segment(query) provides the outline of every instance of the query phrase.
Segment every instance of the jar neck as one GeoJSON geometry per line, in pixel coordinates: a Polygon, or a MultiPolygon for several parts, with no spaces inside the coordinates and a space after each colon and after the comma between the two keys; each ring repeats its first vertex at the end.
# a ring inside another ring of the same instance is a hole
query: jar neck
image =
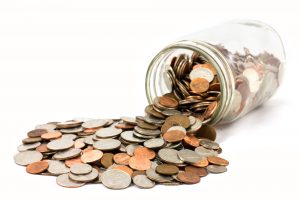
{"type": "Polygon", "coordinates": [[[217,72],[219,79],[221,87],[221,94],[219,104],[217,109],[211,118],[210,124],[216,124],[220,122],[226,115],[230,111],[230,106],[233,100],[234,86],[235,86],[233,73],[229,64],[226,59],[219,50],[212,45],[203,41],[199,41],[183,40],[184,41],[179,41],[168,46],[158,53],[152,61],[149,66],[146,77],[146,88],[147,98],[150,104],[155,97],[163,94],[160,84],[157,78],[163,74],[158,72],[165,69],[157,69],[164,66],[167,57],[174,51],[179,49],[183,50],[186,49],[186,50],[198,52],[207,59],[208,62],[212,64],[215,68],[217,72]]]}

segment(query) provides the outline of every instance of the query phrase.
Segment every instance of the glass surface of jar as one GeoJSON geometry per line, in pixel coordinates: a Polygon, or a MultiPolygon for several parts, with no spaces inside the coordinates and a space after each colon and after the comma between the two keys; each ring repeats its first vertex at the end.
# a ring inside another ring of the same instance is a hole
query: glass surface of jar
{"type": "MultiPolygon", "coordinates": [[[[285,61],[285,54],[283,45],[280,37],[276,31],[271,27],[261,22],[249,20],[242,21],[233,21],[226,23],[186,36],[181,40],[170,45],[161,50],[154,58],[150,64],[146,77],[146,91],[148,100],[151,104],[157,97],[167,93],[173,92],[180,103],[185,104],[187,101],[199,103],[196,105],[192,103],[188,106],[185,106],[183,112],[187,111],[194,115],[201,116],[209,108],[202,109],[201,105],[205,105],[205,103],[195,100],[197,94],[191,90],[191,72],[195,63],[208,63],[214,68],[220,87],[220,92],[216,108],[209,119],[204,119],[204,121],[210,124],[221,124],[231,122],[243,116],[247,113],[266,102],[277,90],[281,82],[282,73],[285,61]]],[[[213,92],[209,91],[205,95],[201,94],[199,98],[206,102],[206,98],[212,99],[213,92]]]]}

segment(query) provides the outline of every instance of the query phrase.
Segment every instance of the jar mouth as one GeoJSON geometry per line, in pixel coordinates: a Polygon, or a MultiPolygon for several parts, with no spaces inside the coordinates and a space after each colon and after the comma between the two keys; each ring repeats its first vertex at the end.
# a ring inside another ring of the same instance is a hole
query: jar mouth
{"type": "Polygon", "coordinates": [[[168,46],[159,52],[154,58],[151,62],[148,68],[145,85],[147,98],[149,103],[153,103],[154,98],[162,95],[166,93],[171,91],[171,87],[164,82],[162,82],[161,78],[164,74],[164,68],[166,65],[167,61],[175,52],[177,53],[182,52],[186,53],[197,52],[201,54],[205,59],[215,67],[220,82],[221,88],[221,93],[218,107],[212,116],[210,121],[208,123],[212,125],[216,124],[221,121],[224,116],[229,112],[229,108],[231,103],[233,99],[234,83],[234,77],[228,62],[226,60],[222,53],[218,50],[212,45],[208,43],[201,41],[192,41],[182,40],[184,41],[179,41],[168,46]]]}

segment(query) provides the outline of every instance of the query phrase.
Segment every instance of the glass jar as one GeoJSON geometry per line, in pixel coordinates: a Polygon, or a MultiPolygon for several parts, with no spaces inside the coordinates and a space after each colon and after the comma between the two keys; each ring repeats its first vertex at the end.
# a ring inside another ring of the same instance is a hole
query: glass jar
{"type": "MultiPolygon", "coordinates": [[[[282,72],[285,61],[285,54],[283,45],[280,37],[276,31],[271,27],[258,21],[247,20],[245,21],[233,21],[216,26],[187,36],[183,39],[168,46],[161,50],[153,59],[148,69],[146,77],[146,91],[148,100],[151,104],[156,97],[174,91],[174,83],[168,72],[174,63],[174,58],[179,58],[187,61],[181,63],[186,63],[185,67],[191,69],[191,65],[193,61],[193,56],[198,55],[198,59],[202,59],[213,66],[216,72],[220,85],[219,101],[213,114],[206,122],[210,124],[221,124],[231,122],[239,118],[264,103],[275,93],[281,82],[282,72]]],[[[175,97],[182,103],[188,94],[182,95],[175,91],[175,97]]],[[[188,77],[182,84],[188,87],[185,83],[189,81],[188,77]]],[[[180,81],[180,76],[175,78],[180,81]]]]}

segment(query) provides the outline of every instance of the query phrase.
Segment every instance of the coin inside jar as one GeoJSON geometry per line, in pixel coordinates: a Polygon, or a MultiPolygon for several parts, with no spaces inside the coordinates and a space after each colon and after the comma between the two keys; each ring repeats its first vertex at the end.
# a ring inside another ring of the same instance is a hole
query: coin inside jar
{"type": "Polygon", "coordinates": [[[191,81],[193,82],[190,83],[190,87],[192,91],[198,94],[200,94],[207,91],[209,87],[209,83],[206,79],[202,78],[197,78],[191,81]]]}

